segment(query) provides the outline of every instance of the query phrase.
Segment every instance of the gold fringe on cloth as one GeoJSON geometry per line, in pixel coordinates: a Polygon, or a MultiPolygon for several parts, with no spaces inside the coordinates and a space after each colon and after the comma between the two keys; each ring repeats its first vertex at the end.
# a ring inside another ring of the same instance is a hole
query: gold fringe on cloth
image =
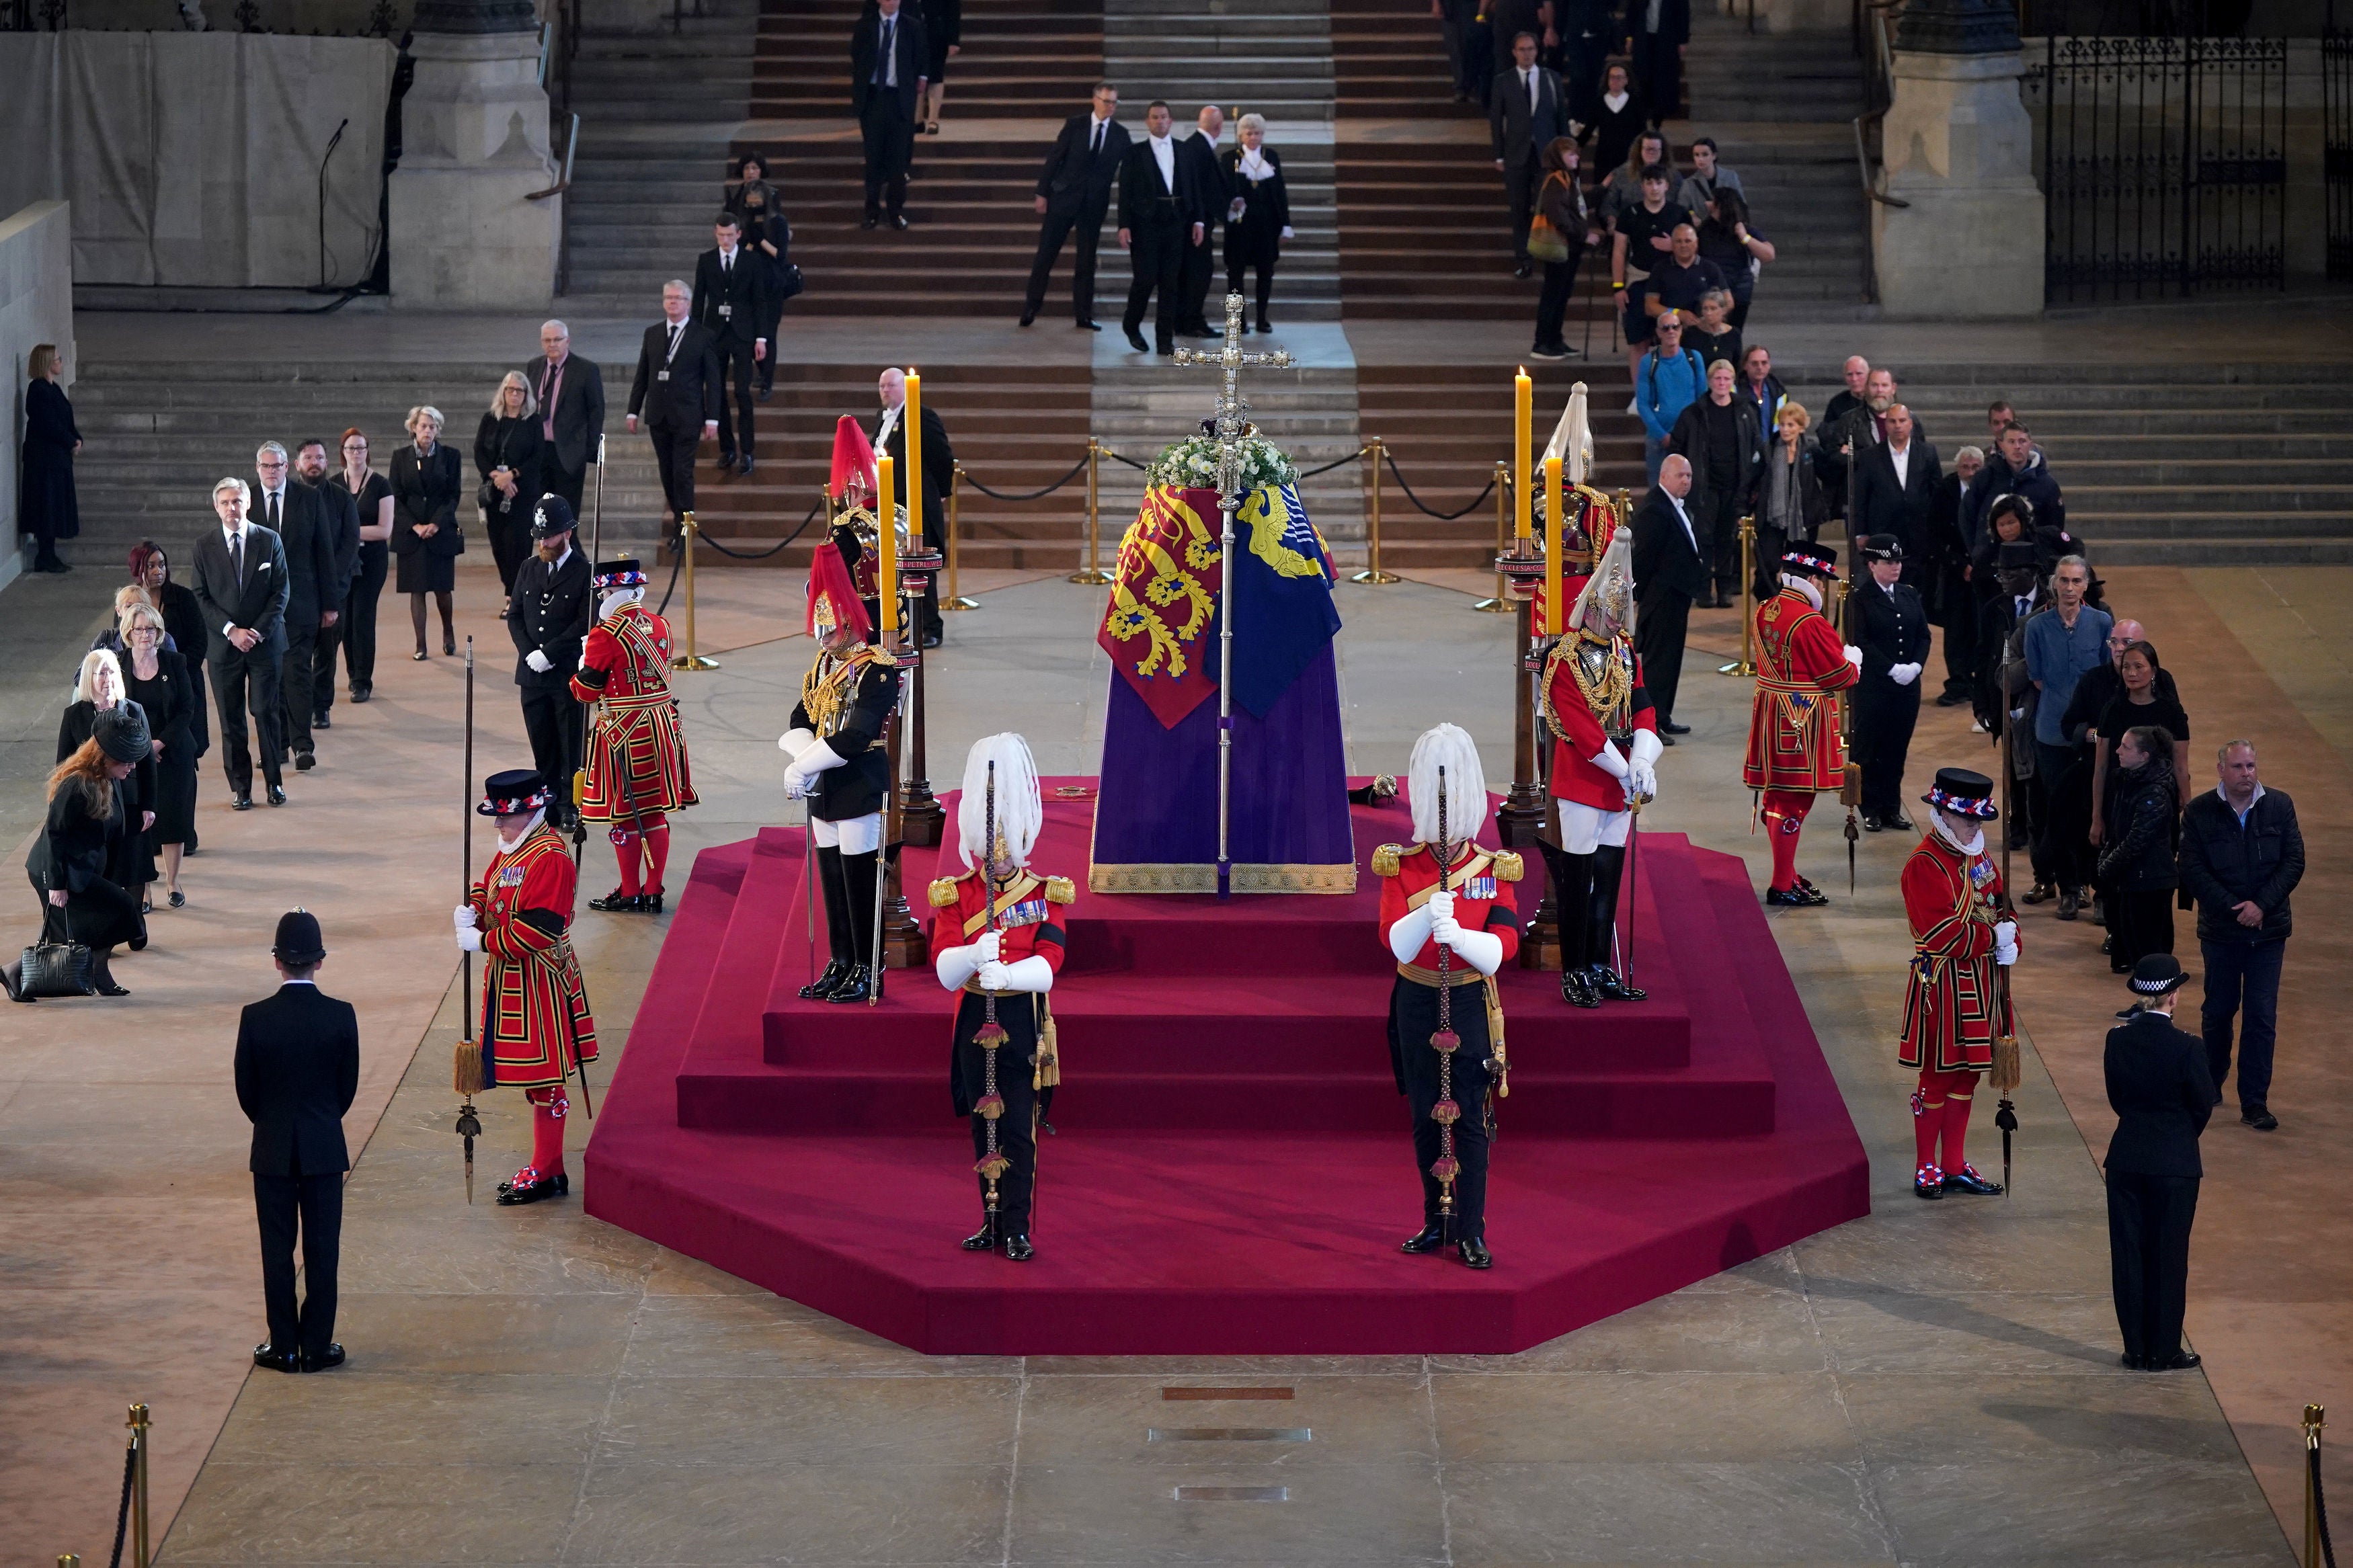
{"type": "MultiPolygon", "coordinates": [[[[1217,868],[1215,863],[1098,864],[1091,866],[1088,881],[1091,892],[1104,894],[1214,894],[1217,890],[1217,868]]],[[[1352,862],[1326,864],[1232,864],[1230,884],[1234,893],[1347,895],[1356,891],[1357,866],[1352,862]]]]}

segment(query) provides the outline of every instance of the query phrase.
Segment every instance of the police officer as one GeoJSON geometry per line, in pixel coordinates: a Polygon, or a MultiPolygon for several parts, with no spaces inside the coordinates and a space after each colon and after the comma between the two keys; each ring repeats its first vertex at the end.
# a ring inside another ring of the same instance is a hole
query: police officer
{"type": "Polygon", "coordinates": [[[591,569],[585,556],[573,547],[575,519],[566,500],[551,493],[542,497],[531,518],[534,553],[518,567],[506,620],[520,655],[515,678],[535,768],[550,787],[549,820],[557,828],[567,826],[576,813],[571,785],[580,755],[582,710],[569,686],[591,625],[591,569]]]}
{"type": "Polygon", "coordinates": [[[1850,620],[1860,651],[1860,676],[1855,691],[1854,740],[1860,767],[1862,826],[1870,832],[1914,827],[1902,806],[1903,775],[1920,707],[1920,676],[1931,647],[1927,615],[1918,589],[1902,581],[1905,552],[1896,535],[1864,535],[1858,547],[1872,581],[1855,587],[1849,604],[1850,620]]]}
{"type": "Polygon", "coordinates": [[[2177,958],[2160,952],[2141,958],[2128,983],[2135,1002],[2106,1037],[2104,1065],[2108,1099],[2120,1120],[2105,1159],[2112,1258],[2113,1289],[2124,1347],[2122,1363],[2137,1371],[2172,1371],[2196,1367],[2201,1358],[2181,1347],[2189,1238],[2202,1173],[2198,1142],[2217,1098],[2201,1040],[2172,1024],[2174,1007],[2186,977],[2177,958]]]}

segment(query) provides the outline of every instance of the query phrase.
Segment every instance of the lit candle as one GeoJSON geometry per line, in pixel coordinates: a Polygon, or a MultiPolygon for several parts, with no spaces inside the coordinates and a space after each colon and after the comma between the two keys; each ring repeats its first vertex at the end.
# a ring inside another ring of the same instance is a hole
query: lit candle
{"type": "Polygon", "coordinates": [[[1514,384],[1514,442],[1513,457],[1513,475],[1515,489],[1515,539],[1524,548],[1532,537],[1532,492],[1530,485],[1529,460],[1532,429],[1532,381],[1524,367],[1517,372],[1514,384]]]}
{"type": "Polygon", "coordinates": [[[921,383],[919,374],[912,365],[905,375],[905,398],[902,417],[909,482],[907,487],[908,539],[920,549],[923,536],[922,509],[922,481],[923,476],[921,408],[921,383]]]}
{"type": "Polygon", "coordinates": [[[879,551],[878,583],[881,630],[887,642],[899,626],[897,580],[896,531],[893,520],[894,461],[886,452],[877,456],[879,499],[877,510],[879,551]]]}
{"type": "Polygon", "coordinates": [[[1545,594],[1546,634],[1557,636],[1566,629],[1567,610],[1563,601],[1563,510],[1562,458],[1556,454],[1547,454],[1545,459],[1546,512],[1545,594]]]}

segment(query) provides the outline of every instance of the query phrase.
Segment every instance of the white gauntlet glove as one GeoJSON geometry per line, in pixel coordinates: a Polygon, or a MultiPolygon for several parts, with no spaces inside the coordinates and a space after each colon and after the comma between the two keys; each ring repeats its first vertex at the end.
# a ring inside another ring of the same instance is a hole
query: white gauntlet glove
{"type": "MultiPolygon", "coordinates": [[[[1426,903],[1423,907],[1409,911],[1393,923],[1388,934],[1388,945],[1397,963],[1410,963],[1431,938],[1433,917],[1431,904],[1426,903]]],[[[1432,903],[1445,895],[1433,895],[1432,903]]]]}
{"type": "Polygon", "coordinates": [[[2007,967],[2015,963],[2020,952],[2015,921],[2002,920],[1994,926],[1996,963],[2007,967]]]}
{"type": "Polygon", "coordinates": [[[1863,663],[1863,653],[1858,647],[1849,645],[1842,649],[1845,659],[1859,672],[1863,663]]]}
{"type": "Polygon", "coordinates": [[[543,674],[548,673],[553,668],[552,662],[543,651],[534,648],[526,653],[524,663],[535,673],[543,674]]]}
{"type": "Polygon", "coordinates": [[[779,737],[777,743],[779,749],[796,760],[816,738],[812,731],[796,727],[779,737]]]}
{"type": "Polygon", "coordinates": [[[997,962],[1001,955],[1001,933],[994,929],[984,931],[973,945],[977,952],[982,962],[987,963],[997,962]]]}
{"type": "Polygon", "coordinates": [[[461,951],[471,953],[482,951],[481,936],[479,931],[470,926],[464,926],[457,929],[455,932],[456,943],[461,951]]]}
{"type": "Polygon", "coordinates": [[[1922,673],[1922,665],[1916,661],[1894,665],[1889,671],[1891,677],[1899,687],[1910,686],[1922,673]]]}
{"type": "Polygon", "coordinates": [[[1650,762],[1638,760],[1633,764],[1627,782],[1627,788],[1630,801],[1639,797],[1646,801],[1656,797],[1658,787],[1655,768],[1650,762]]]}
{"type": "Polygon", "coordinates": [[[980,964],[977,973],[978,983],[985,991],[1000,992],[1008,989],[1008,970],[1006,965],[995,960],[989,960],[980,964]]]}
{"type": "Polygon", "coordinates": [[[469,905],[459,905],[453,910],[453,926],[460,931],[476,927],[478,923],[477,912],[469,905]]]}

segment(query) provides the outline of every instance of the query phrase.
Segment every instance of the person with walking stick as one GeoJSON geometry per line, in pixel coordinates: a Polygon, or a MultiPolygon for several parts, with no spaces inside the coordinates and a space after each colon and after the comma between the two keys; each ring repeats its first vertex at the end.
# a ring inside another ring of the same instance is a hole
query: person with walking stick
{"type": "Polygon", "coordinates": [[[1387,1021],[1389,1053],[1398,1092],[1409,1100],[1415,1160],[1422,1179],[1423,1225],[1399,1249],[1414,1256],[1454,1247],[1462,1265],[1482,1271],[1493,1265],[1485,1239],[1485,1204],[1493,1121],[1492,1091],[1503,1091],[1504,1065],[1503,1020],[1493,975],[1519,951],[1519,927],[1513,885],[1524,876],[1521,857],[1476,843],[1487,817],[1488,797],[1475,742],[1458,726],[1441,723],[1418,739],[1409,761],[1408,791],[1417,844],[1379,846],[1371,862],[1380,885],[1377,921],[1382,940],[1398,964],[1387,1021]]]}
{"type": "Polygon", "coordinates": [[[570,1109],[569,1080],[576,1069],[586,1096],[586,1066],[598,1056],[596,1032],[580,966],[569,940],[577,878],[565,841],[546,821],[552,788],[533,769],[493,773],[484,783],[475,814],[495,819],[498,846],[464,904],[454,910],[455,938],[460,951],[485,956],[480,1033],[482,1086],[521,1088],[534,1111],[532,1159],[500,1188],[499,1204],[511,1207],[568,1194],[563,1128],[570,1109]]]}
{"type": "Polygon", "coordinates": [[[669,623],[642,605],[648,578],[636,559],[621,558],[601,563],[589,581],[599,599],[597,625],[589,632],[570,685],[570,696],[595,706],[577,811],[581,822],[608,824],[621,877],[616,890],[588,906],[599,911],[659,914],[663,907],[670,814],[698,804],[676,705],[668,679],[672,645],[669,623]]]}
{"type": "Polygon", "coordinates": [[[929,885],[935,973],[944,989],[960,993],[952,1037],[950,1085],[957,1114],[969,1118],[984,1213],[984,1227],[961,1244],[968,1251],[998,1250],[1013,1262],[1030,1259],[1036,1210],[1039,1121],[1060,1076],[1048,995],[1065,957],[1067,923],[1076,888],[1070,878],[1039,874],[1029,860],[1042,824],[1042,805],[1034,760],[1023,736],[1007,731],[976,741],[968,754],[958,806],[958,850],[968,869],[929,885]]]}
{"type": "Polygon", "coordinates": [[[1916,1147],[1915,1196],[1934,1201],[1952,1193],[1998,1196],[2004,1185],[1982,1178],[1966,1160],[1965,1142],[1978,1076],[1993,1068],[1997,1040],[2015,1037],[2005,969],[2016,963],[2020,951],[2018,929],[2000,871],[1986,850],[1982,824],[1999,815],[1992,780],[1969,769],[1941,768],[1923,802],[1932,808],[1929,830],[1906,863],[1899,880],[1916,953],[1909,969],[1898,1060],[1921,1075],[1912,1097],[1916,1147]]]}

